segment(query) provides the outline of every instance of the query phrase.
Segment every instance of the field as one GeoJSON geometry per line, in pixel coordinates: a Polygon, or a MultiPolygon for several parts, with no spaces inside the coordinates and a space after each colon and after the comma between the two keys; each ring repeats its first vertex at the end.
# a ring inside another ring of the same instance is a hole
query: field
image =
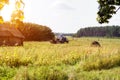
{"type": "Polygon", "coordinates": [[[74,38],[69,38],[70,41],[69,44],[51,44],[48,42],[24,42],[24,46],[14,47],[0,47],[0,80],[120,80],[120,39],[114,38],[116,39],[106,38],[86,38],[82,37],[84,38],[78,38],[72,39],[74,38]],[[95,40],[99,41],[102,47],[91,47],[90,45],[92,41],[94,41],[95,40]]]}

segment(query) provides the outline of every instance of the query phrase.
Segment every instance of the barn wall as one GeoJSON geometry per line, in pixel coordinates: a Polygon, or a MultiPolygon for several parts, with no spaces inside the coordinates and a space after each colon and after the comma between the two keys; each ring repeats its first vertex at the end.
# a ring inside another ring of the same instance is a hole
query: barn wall
{"type": "Polygon", "coordinates": [[[19,45],[23,45],[23,40],[21,38],[13,37],[8,39],[10,40],[9,41],[11,45],[17,45],[15,46],[19,45]]]}
{"type": "Polygon", "coordinates": [[[15,37],[0,37],[0,46],[4,45],[9,46],[19,46],[23,45],[23,39],[15,37]]]}
{"type": "Polygon", "coordinates": [[[6,37],[0,37],[0,46],[3,45],[7,45],[9,43],[9,39],[6,37]]]}

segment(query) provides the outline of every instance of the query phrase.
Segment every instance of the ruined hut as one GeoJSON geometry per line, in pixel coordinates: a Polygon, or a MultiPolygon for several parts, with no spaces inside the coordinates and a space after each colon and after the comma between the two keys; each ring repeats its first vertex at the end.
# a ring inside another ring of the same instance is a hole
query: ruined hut
{"type": "Polygon", "coordinates": [[[0,46],[22,46],[23,44],[23,42],[24,38],[25,38],[22,34],[17,28],[13,27],[0,25],[0,46]]]}

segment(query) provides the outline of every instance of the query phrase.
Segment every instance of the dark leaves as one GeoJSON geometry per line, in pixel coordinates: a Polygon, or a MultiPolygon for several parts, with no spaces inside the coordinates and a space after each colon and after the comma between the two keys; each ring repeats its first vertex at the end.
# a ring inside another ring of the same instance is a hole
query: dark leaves
{"type": "Polygon", "coordinates": [[[104,23],[108,23],[109,21],[108,20],[113,17],[111,16],[114,14],[116,14],[116,6],[114,5],[120,5],[120,0],[98,0],[99,6],[99,11],[97,13],[98,15],[97,20],[100,24],[104,23]]]}

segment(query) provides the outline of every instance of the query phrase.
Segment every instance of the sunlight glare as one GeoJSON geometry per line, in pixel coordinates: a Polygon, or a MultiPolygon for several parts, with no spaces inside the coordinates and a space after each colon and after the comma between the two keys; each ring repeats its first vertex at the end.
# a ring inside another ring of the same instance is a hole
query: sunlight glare
{"type": "Polygon", "coordinates": [[[10,21],[12,12],[15,8],[14,9],[14,5],[15,1],[14,0],[10,0],[9,4],[4,6],[5,7],[1,10],[1,14],[3,17],[4,21],[10,21]]]}
{"type": "MultiPolygon", "coordinates": [[[[13,11],[15,10],[15,0],[10,0],[9,5],[5,5],[3,9],[2,9],[0,13],[3,17],[4,21],[10,21],[12,12],[13,11]]],[[[25,0],[24,3],[25,3],[25,7],[23,11],[24,11],[24,15],[25,19],[29,18],[29,17],[31,14],[30,15],[31,11],[30,13],[31,9],[31,1],[29,0],[25,0]]]]}

